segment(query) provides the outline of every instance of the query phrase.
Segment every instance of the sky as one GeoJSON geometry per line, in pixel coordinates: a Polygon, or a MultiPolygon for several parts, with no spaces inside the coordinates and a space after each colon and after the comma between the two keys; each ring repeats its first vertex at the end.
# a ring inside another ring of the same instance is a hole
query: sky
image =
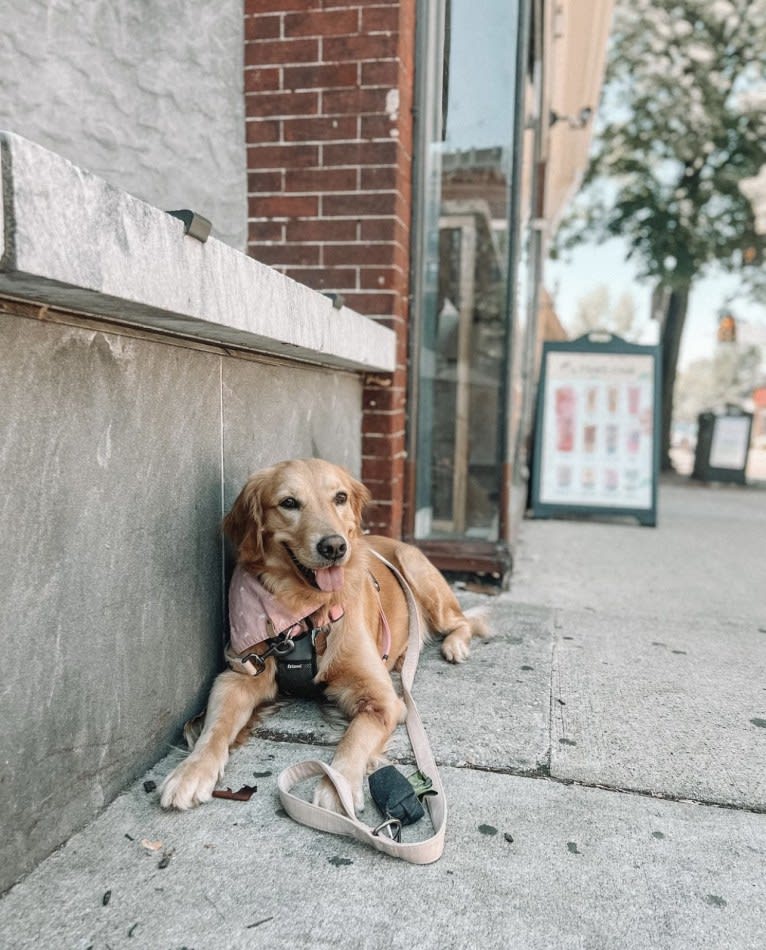
{"type": "MultiPolygon", "coordinates": [[[[630,262],[625,261],[622,241],[615,239],[599,246],[583,245],[564,260],[546,262],[544,284],[553,297],[557,313],[565,329],[574,316],[579,299],[603,283],[609,286],[611,299],[615,302],[625,290],[632,294],[638,316],[649,312],[652,285],[638,279],[630,262]]],[[[734,274],[700,279],[693,287],[679,357],[679,369],[683,370],[694,360],[711,358],[715,348],[719,312],[737,290],[738,280],[734,274]]],[[[731,303],[729,309],[734,316],[766,328],[766,307],[740,297],[731,303]]],[[[643,343],[655,342],[658,328],[656,323],[647,321],[643,343]]]]}

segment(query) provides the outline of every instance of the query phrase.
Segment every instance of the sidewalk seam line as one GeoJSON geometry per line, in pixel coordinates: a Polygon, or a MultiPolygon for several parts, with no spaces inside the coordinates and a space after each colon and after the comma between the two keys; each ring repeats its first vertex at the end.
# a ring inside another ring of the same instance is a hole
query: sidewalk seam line
{"type": "MultiPolygon", "coordinates": [[[[540,762],[536,768],[528,769],[510,767],[497,767],[480,765],[473,763],[456,764],[437,758],[437,765],[441,768],[480,772],[520,778],[549,781],[559,785],[597,790],[619,794],[636,796],[657,801],[744,812],[754,814],[766,814],[766,805],[747,805],[696,799],[634,788],[615,786],[569,779],[551,774],[550,767],[546,762],[540,762]]],[[[300,745],[312,745],[321,748],[336,748],[337,739],[323,739],[315,736],[299,735],[262,731],[258,730],[257,736],[265,741],[284,742],[300,745]]],[[[415,763],[414,757],[405,755],[399,756],[390,755],[389,759],[393,764],[410,765],[415,763]]]]}

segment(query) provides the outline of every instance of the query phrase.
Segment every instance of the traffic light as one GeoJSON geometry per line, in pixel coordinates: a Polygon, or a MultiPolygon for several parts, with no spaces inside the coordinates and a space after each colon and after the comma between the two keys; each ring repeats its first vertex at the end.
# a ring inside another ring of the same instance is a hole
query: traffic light
{"type": "Polygon", "coordinates": [[[718,342],[727,343],[732,343],[736,342],[736,322],[734,318],[731,314],[725,314],[720,318],[718,327],[717,336],[718,342]]]}

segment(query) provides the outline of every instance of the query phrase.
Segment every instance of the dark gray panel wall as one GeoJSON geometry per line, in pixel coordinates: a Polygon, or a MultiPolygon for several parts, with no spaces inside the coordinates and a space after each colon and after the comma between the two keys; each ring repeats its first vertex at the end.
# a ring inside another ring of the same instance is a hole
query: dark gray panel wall
{"type": "Polygon", "coordinates": [[[286,373],[284,367],[263,365],[256,375],[245,360],[231,360],[224,363],[223,378],[224,409],[223,438],[225,465],[225,502],[228,509],[250,473],[275,462],[293,457],[319,457],[344,466],[357,475],[361,467],[361,392],[359,378],[346,372],[320,371],[297,363],[286,373]]]}
{"type": "Polygon", "coordinates": [[[287,456],[321,454],[359,470],[361,383],[354,375],[233,358],[163,342],[13,316],[0,313],[0,641],[4,684],[0,693],[0,807],[5,832],[0,840],[0,892],[6,888],[74,832],[177,740],[182,720],[200,708],[221,659],[223,563],[219,529],[225,491],[229,503],[251,470],[287,456]]]}

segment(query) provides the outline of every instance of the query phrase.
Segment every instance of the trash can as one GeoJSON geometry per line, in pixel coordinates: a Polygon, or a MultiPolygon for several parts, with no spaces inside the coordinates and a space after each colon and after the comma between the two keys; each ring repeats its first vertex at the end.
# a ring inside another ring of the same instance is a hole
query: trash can
{"type": "Polygon", "coordinates": [[[698,415],[698,429],[694,463],[691,478],[706,482],[725,482],[745,484],[753,415],[735,406],[727,406],[724,412],[704,412],[698,415]]]}

